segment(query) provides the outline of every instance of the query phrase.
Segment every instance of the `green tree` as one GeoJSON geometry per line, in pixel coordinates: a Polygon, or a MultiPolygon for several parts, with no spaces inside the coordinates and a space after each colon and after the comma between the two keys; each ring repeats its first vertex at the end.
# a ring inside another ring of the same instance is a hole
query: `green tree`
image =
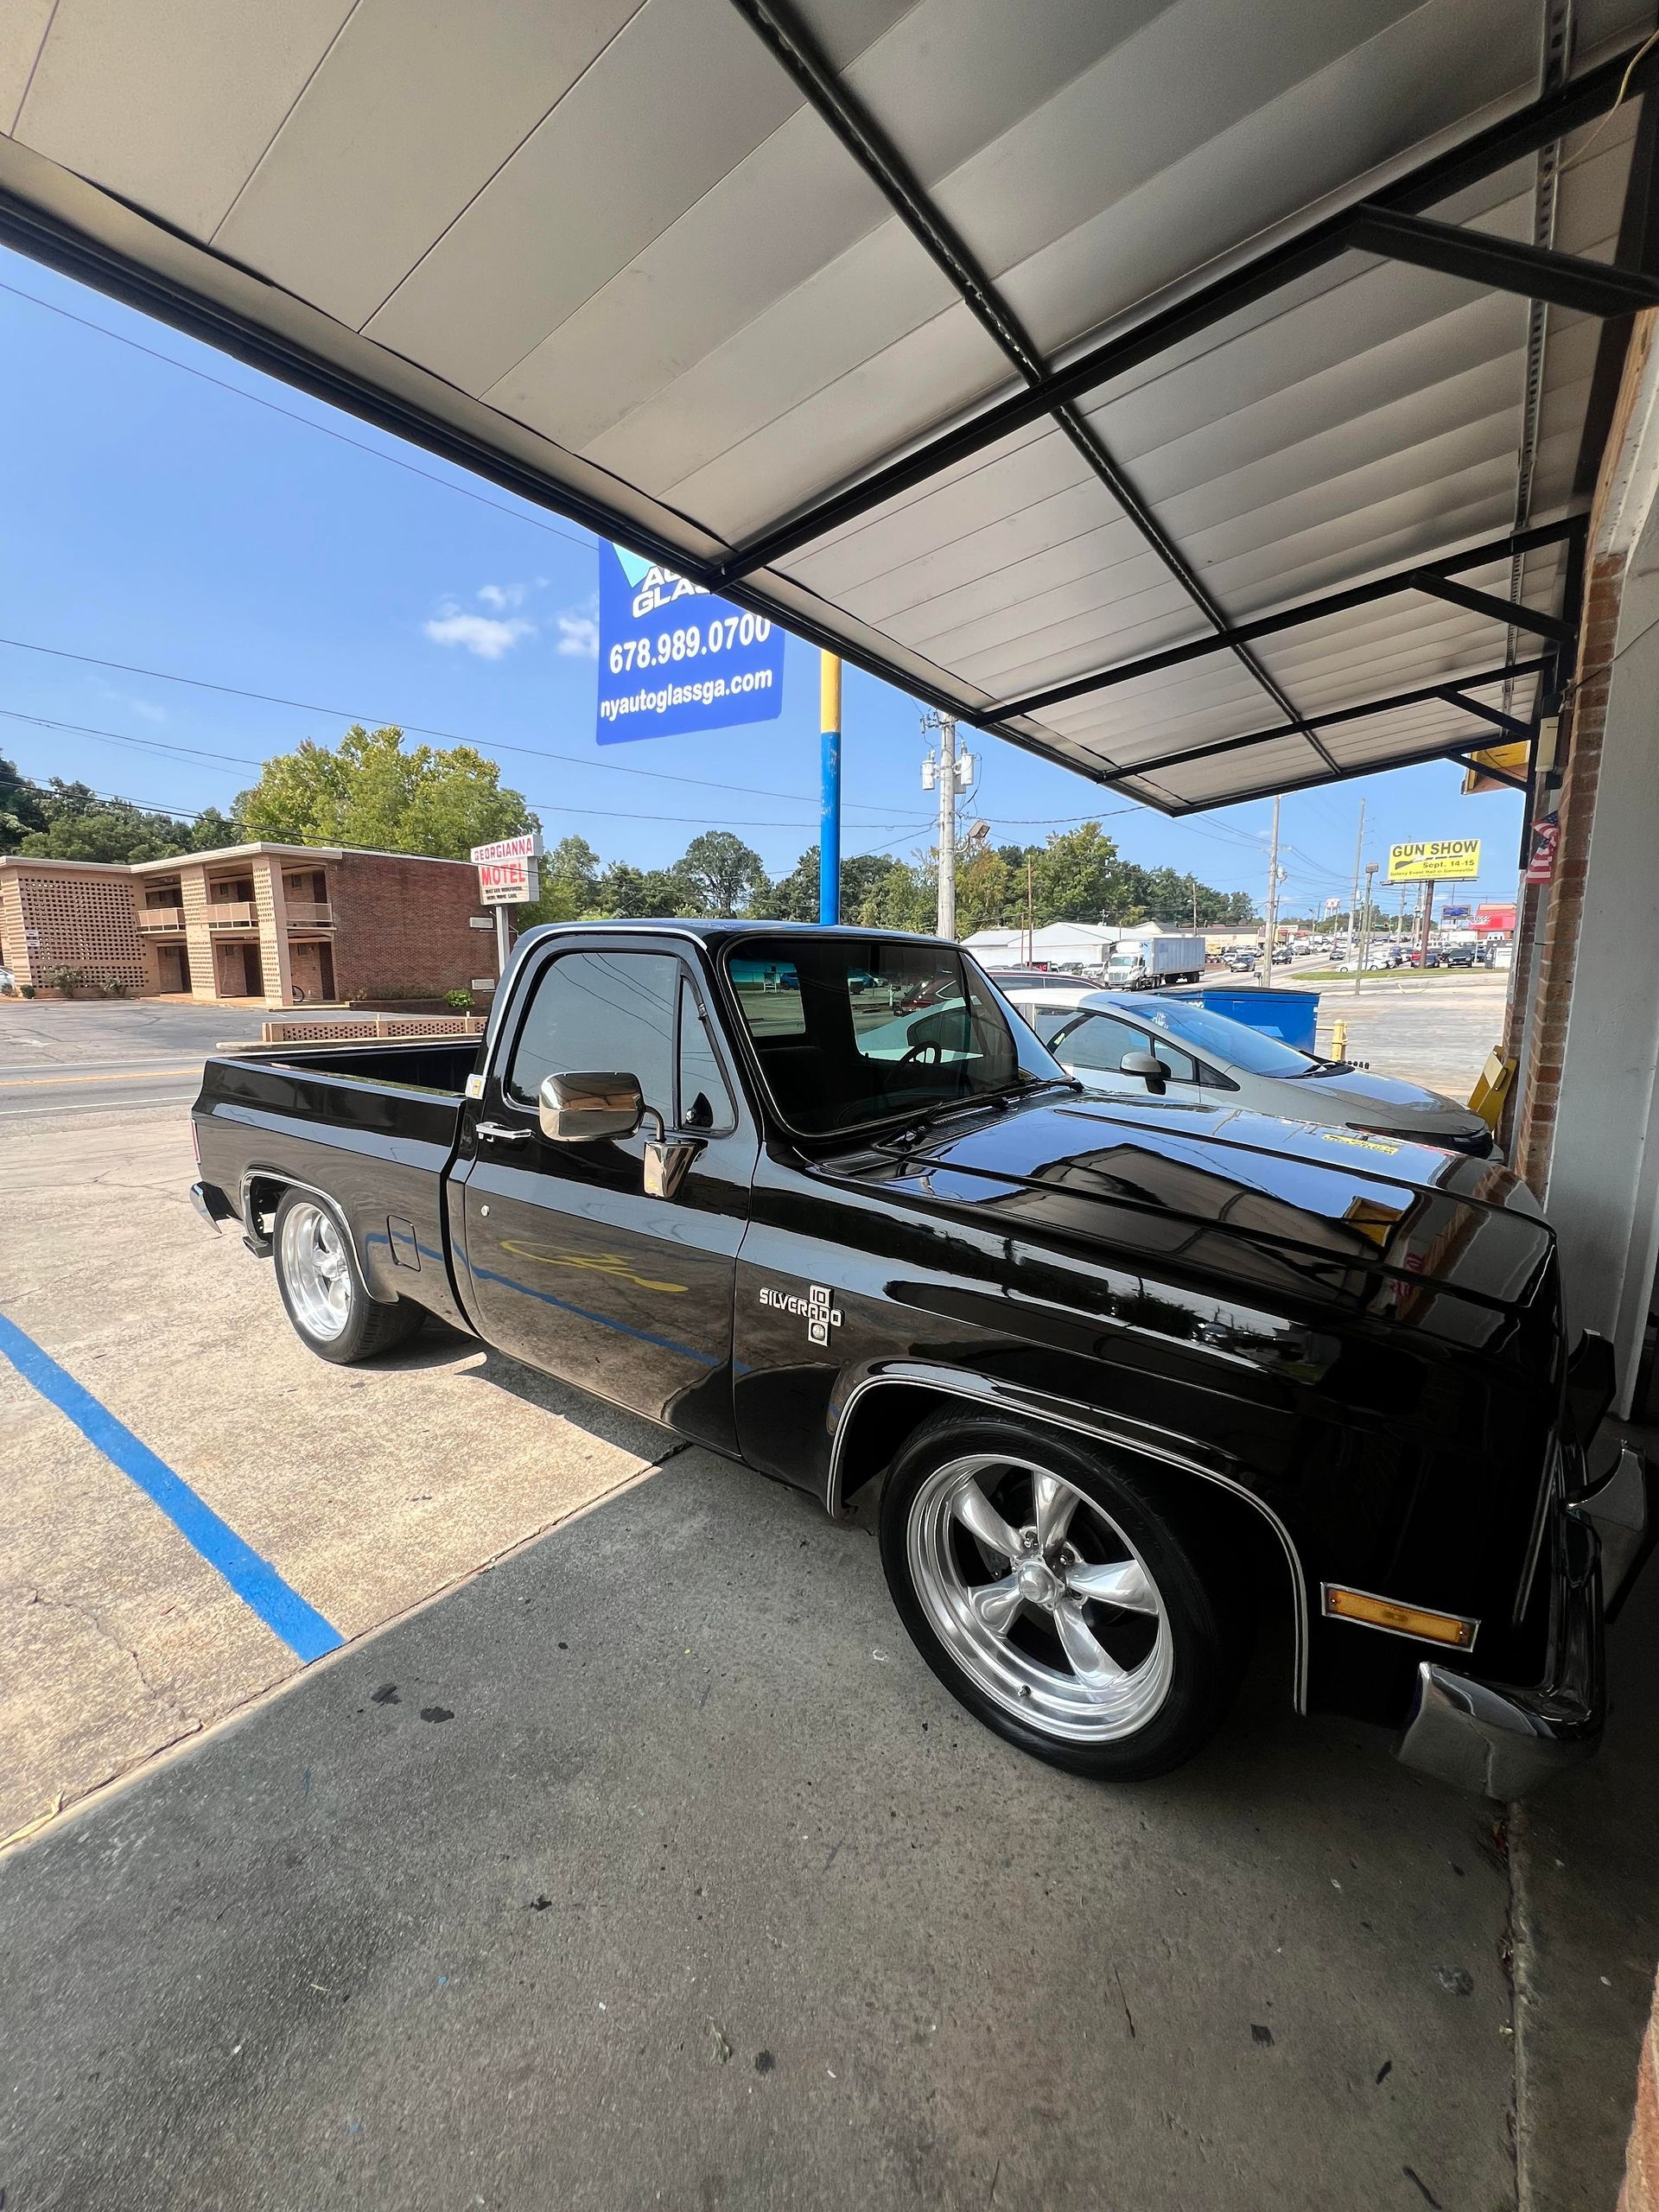
{"type": "Polygon", "coordinates": [[[670,868],[647,871],[642,878],[643,915],[654,918],[696,918],[707,912],[702,887],[682,861],[670,868]]]}
{"type": "Polygon", "coordinates": [[[958,849],[957,873],[957,918],[958,937],[965,937],[984,928],[1003,925],[1013,918],[1017,903],[1024,899],[1023,871],[1018,876],[1001,855],[990,847],[988,833],[968,836],[958,849]]]}
{"type": "Polygon", "coordinates": [[[931,931],[937,921],[937,868],[932,854],[918,854],[912,863],[896,858],[888,861],[880,876],[873,874],[854,912],[846,917],[867,927],[925,932],[931,931]]]}
{"type": "Polygon", "coordinates": [[[626,862],[613,862],[606,868],[597,881],[595,903],[599,912],[607,918],[633,918],[647,916],[649,910],[646,895],[646,877],[641,870],[626,862]]]}
{"type": "Polygon", "coordinates": [[[1130,918],[1118,910],[1126,903],[1120,896],[1116,843],[1095,821],[1051,836],[1035,860],[1033,872],[1038,923],[1057,921],[1093,922],[1130,918]]]}
{"type": "Polygon", "coordinates": [[[235,810],[248,838],[299,843],[325,843],[465,860],[473,846],[532,830],[536,822],[521,794],[500,785],[499,767],[468,746],[436,750],[424,744],[405,751],[401,729],[387,725],[372,732],[353,724],[334,751],[307,739],[293,752],[268,760],[257,785],[238,796],[235,810]]]}
{"type": "Polygon", "coordinates": [[[698,889],[703,913],[728,918],[750,910],[765,899],[770,887],[760,856],[729,830],[704,831],[690,842],[677,868],[698,889]]]}
{"type": "Polygon", "coordinates": [[[41,794],[32,780],[23,776],[10,760],[0,754],[0,853],[17,851],[25,835],[46,829],[46,817],[41,805],[41,794]]]}
{"type": "Polygon", "coordinates": [[[521,930],[541,923],[572,921],[600,911],[600,861],[593,848],[579,835],[563,838],[540,862],[540,898],[517,909],[518,925],[521,930]]]}
{"type": "MultiPolygon", "coordinates": [[[[767,919],[806,922],[817,920],[819,907],[820,849],[816,843],[803,853],[794,868],[786,874],[773,880],[754,906],[755,915],[767,919]]],[[[845,910],[846,865],[842,868],[842,904],[845,910]]]]}
{"type": "Polygon", "coordinates": [[[122,799],[103,799],[86,785],[54,778],[44,787],[31,785],[34,816],[42,826],[22,830],[16,849],[25,855],[58,859],[124,863],[166,857],[191,849],[190,827],[168,815],[143,809],[122,799]]]}

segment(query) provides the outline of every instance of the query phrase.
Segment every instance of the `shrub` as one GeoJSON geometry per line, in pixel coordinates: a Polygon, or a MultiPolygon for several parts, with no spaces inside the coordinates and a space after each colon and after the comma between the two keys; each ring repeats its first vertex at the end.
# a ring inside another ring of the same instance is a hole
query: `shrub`
{"type": "Polygon", "coordinates": [[[444,1003],[454,1012],[463,1014],[471,1012],[474,1003],[473,994],[468,989],[458,988],[450,989],[444,994],[444,1003]]]}
{"type": "Polygon", "coordinates": [[[60,965],[47,970],[43,979],[46,986],[61,993],[65,997],[73,999],[86,986],[88,980],[83,969],[69,965],[60,965]]]}
{"type": "Polygon", "coordinates": [[[32,999],[35,995],[35,986],[32,984],[24,984],[18,987],[21,996],[26,999],[32,999]]]}

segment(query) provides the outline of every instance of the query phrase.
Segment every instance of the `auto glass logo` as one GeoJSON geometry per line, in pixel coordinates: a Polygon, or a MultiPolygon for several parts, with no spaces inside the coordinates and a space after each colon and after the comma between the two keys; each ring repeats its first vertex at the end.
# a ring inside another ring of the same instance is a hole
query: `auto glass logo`
{"type": "Polygon", "coordinates": [[[815,1345],[828,1346],[830,1330],[842,1325],[842,1313],[833,1306],[831,1294],[828,1287],[810,1285],[805,1296],[763,1287],[758,1295],[761,1306],[806,1318],[808,1341],[815,1345]]]}
{"type": "Polygon", "coordinates": [[[666,569],[654,564],[619,547],[614,548],[620,563],[634,594],[630,607],[634,619],[640,619],[688,595],[709,595],[707,588],[699,586],[666,569]]]}

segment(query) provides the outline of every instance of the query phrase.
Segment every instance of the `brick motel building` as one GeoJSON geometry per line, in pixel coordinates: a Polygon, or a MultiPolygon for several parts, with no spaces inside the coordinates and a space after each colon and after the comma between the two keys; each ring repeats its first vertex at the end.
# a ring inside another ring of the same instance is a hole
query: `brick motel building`
{"type": "Polygon", "coordinates": [[[272,1007],[418,996],[474,987],[495,965],[493,938],[469,925],[482,915],[476,869],[468,862],[370,852],[257,843],[133,864],[68,861],[12,855],[0,859],[0,966],[10,967],[17,984],[48,989],[56,970],[76,970],[86,988],[115,985],[139,996],[255,1003],[272,1007]]]}

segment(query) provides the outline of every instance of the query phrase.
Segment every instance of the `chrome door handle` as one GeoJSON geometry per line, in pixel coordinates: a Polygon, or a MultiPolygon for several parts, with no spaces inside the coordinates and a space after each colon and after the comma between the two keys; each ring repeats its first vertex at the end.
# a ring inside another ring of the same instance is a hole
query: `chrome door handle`
{"type": "Polygon", "coordinates": [[[480,1138],[512,1145],[520,1145],[529,1142],[531,1133],[530,1129],[486,1122],[480,1122],[475,1125],[475,1134],[480,1138]]]}

